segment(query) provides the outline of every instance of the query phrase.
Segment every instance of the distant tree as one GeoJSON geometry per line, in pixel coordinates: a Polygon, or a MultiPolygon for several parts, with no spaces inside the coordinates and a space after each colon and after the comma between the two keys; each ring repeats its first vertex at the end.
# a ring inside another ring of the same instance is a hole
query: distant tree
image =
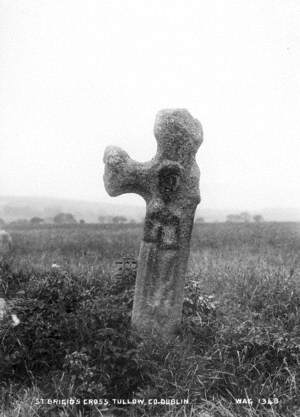
{"type": "Polygon", "coordinates": [[[102,215],[98,216],[98,222],[103,224],[111,223],[113,222],[112,218],[113,220],[113,216],[107,215],[109,216],[105,216],[102,215]]]}
{"type": "Polygon", "coordinates": [[[85,220],[84,219],[80,219],[79,223],[82,225],[83,224],[85,224],[85,220]]]}
{"type": "Polygon", "coordinates": [[[75,224],[77,223],[75,218],[74,217],[71,213],[58,213],[53,219],[55,224],[75,224]]]}
{"type": "Polygon", "coordinates": [[[195,223],[204,223],[205,221],[206,220],[202,217],[197,217],[195,221],[195,223]]]}
{"type": "Polygon", "coordinates": [[[9,223],[9,224],[13,226],[27,226],[29,223],[30,222],[26,219],[18,219],[16,220],[9,223]]]}
{"type": "Polygon", "coordinates": [[[38,225],[44,222],[44,219],[41,218],[37,216],[33,217],[30,220],[30,224],[33,225],[38,225]]]}
{"type": "Polygon", "coordinates": [[[243,222],[248,223],[251,221],[251,215],[247,212],[242,212],[241,211],[240,216],[243,222]]]}
{"type": "Polygon", "coordinates": [[[251,215],[247,212],[242,212],[239,214],[230,214],[226,217],[226,221],[232,223],[249,223],[251,220],[251,215]]]}
{"type": "Polygon", "coordinates": [[[0,226],[2,229],[5,225],[5,221],[1,218],[0,219],[0,226]]]}
{"type": "Polygon", "coordinates": [[[124,223],[127,222],[127,218],[123,216],[115,216],[112,218],[112,222],[116,224],[124,223]]]}
{"type": "Polygon", "coordinates": [[[239,223],[243,222],[243,220],[240,215],[234,214],[229,214],[228,216],[227,214],[226,220],[227,222],[232,223],[239,223]]]}
{"type": "Polygon", "coordinates": [[[254,214],[253,219],[255,223],[260,223],[264,221],[263,216],[259,214],[255,215],[254,214]]]}

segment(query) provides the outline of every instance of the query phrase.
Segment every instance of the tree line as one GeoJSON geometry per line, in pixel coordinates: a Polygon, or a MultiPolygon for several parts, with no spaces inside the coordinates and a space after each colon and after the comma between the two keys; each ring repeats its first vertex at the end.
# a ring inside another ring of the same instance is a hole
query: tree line
{"type": "MultiPolygon", "coordinates": [[[[252,216],[247,212],[242,212],[238,214],[230,214],[226,216],[226,222],[231,223],[248,223],[252,222],[256,223],[260,223],[264,222],[264,219],[262,215],[258,214],[256,214],[252,216]]],[[[195,219],[195,223],[204,223],[205,219],[202,217],[198,217],[195,219]]]]}
{"type": "MultiPolygon", "coordinates": [[[[71,213],[65,213],[61,212],[56,215],[52,218],[45,219],[41,217],[37,216],[27,219],[22,218],[8,222],[6,222],[0,217],[0,229],[7,225],[14,226],[36,226],[46,224],[54,224],[58,225],[71,224],[84,224],[86,223],[84,219],[76,220],[75,216],[71,213]]],[[[103,224],[108,223],[118,224],[129,223],[135,223],[135,221],[131,219],[128,219],[124,216],[98,216],[98,222],[103,224]]]]}
{"type": "MultiPolygon", "coordinates": [[[[52,218],[45,219],[39,216],[35,216],[30,219],[18,219],[10,222],[6,222],[0,218],[0,229],[7,225],[16,226],[36,226],[46,224],[54,224],[58,225],[71,224],[85,224],[86,222],[84,219],[76,220],[75,216],[71,213],[67,213],[61,212],[56,215],[52,218]]],[[[252,216],[247,212],[242,212],[238,214],[231,214],[227,215],[226,222],[231,223],[248,223],[252,222],[256,223],[260,223],[264,222],[263,216],[259,214],[256,214],[252,216]]],[[[136,223],[136,221],[121,215],[112,216],[108,215],[99,215],[97,221],[101,224],[115,224],[136,223]]],[[[204,223],[205,221],[204,217],[198,217],[195,219],[195,223],[204,223]]]]}

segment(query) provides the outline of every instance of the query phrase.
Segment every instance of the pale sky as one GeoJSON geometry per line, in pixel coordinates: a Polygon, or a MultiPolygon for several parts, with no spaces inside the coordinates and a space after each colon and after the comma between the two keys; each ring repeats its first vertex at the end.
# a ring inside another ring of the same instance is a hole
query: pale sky
{"type": "MultiPolygon", "coordinates": [[[[197,157],[201,172],[202,208],[236,208],[254,210],[266,207],[300,207],[300,4],[299,0],[83,0],[0,0],[0,195],[25,195],[59,197],[97,201],[113,201],[104,191],[102,154],[106,145],[122,146],[134,159],[142,161],[152,159],[157,148],[152,129],[156,112],[164,108],[185,107],[202,122],[205,138],[197,157]]],[[[117,204],[135,204],[141,201],[140,197],[128,195],[113,199],[117,204]]]]}

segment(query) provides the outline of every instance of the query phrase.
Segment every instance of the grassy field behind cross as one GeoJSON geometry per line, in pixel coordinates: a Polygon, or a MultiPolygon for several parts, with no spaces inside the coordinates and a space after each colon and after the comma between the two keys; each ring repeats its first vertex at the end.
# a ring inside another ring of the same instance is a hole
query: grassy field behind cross
{"type": "Polygon", "coordinates": [[[11,309],[22,321],[14,328],[8,320],[2,322],[0,328],[0,417],[67,416],[97,416],[112,413],[116,415],[181,417],[300,416],[300,223],[225,224],[195,224],[192,238],[190,259],[186,280],[183,320],[176,339],[167,343],[152,339],[145,341],[129,330],[136,269],[129,266],[118,271],[115,261],[124,257],[137,258],[142,232],[142,225],[90,225],[15,227],[10,229],[14,244],[13,252],[0,262],[0,284],[11,309]],[[137,406],[123,405],[114,410],[113,398],[126,399],[145,399],[145,404],[137,406]],[[155,405],[148,399],[189,399],[189,405],[155,405]],[[107,404],[84,405],[84,399],[107,399],[107,404]],[[80,404],[54,404],[53,400],[76,398],[80,404]],[[51,400],[48,405],[36,400],[41,398],[51,400]]]}

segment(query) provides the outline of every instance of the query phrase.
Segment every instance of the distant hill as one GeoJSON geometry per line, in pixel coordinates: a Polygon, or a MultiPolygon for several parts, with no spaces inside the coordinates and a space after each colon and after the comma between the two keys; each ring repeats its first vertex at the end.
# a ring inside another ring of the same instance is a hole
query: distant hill
{"type": "MultiPolygon", "coordinates": [[[[145,211],[145,207],[139,206],[122,205],[117,203],[94,202],[44,197],[36,197],[0,196],[0,217],[6,221],[11,221],[19,219],[29,219],[35,216],[43,218],[49,218],[53,217],[60,212],[68,212],[73,214],[77,220],[83,219],[88,222],[97,222],[99,216],[114,216],[121,215],[130,220],[140,221],[144,219],[145,211]]],[[[294,208],[287,209],[281,208],[265,208],[265,209],[254,211],[249,210],[250,215],[261,214],[266,221],[300,221],[300,209],[294,208]]],[[[197,211],[196,216],[202,217],[207,222],[221,222],[226,220],[227,215],[240,213],[242,210],[223,210],[202,208],[200,204],[197,211]]]]}
{"type": "Polygon", "coordinates": [[[93,202],[76,200],[60,199],[44,197],[18,197],[2,196],[0,199],[0,217],[6,221],[13,221],[21,218],[25,219],[29,219],[35,216],[43,218],[50,218],[61,212],[68,212],[73,214],[77,220],[83,219],[88,222],[97,222],[99,216],[113,216],[122,215],[129,219],[139,220],[143,219],[145,210],[143,207],[130,206],[106,203],[93,202]]]}

